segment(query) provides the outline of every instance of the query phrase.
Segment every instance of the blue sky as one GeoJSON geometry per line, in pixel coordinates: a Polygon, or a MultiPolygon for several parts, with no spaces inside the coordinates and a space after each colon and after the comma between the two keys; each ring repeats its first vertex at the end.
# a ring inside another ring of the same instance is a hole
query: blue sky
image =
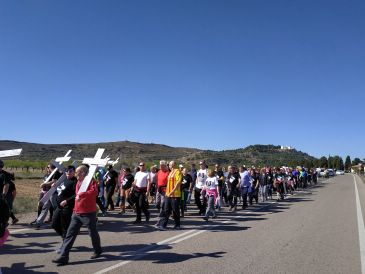
{"type": "Polygon", "coordinates": [[[21,1],[5,0],[0,2],[0,85],[2,120],[0,139],[45,143],[85,143],[128,140],[132,141],[219,150],[244,147],[253,144],[291,145],[314,156],[335,155],[365,158],[363,109],[365,96],[365,5],[363,1],[243,1],[188,1],[115,1],[76,1],[21,1]]]}

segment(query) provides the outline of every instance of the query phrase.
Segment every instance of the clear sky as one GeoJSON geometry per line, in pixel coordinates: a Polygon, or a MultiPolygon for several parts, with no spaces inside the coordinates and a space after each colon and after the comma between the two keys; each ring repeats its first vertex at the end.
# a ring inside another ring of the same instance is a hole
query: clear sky
{"type": "Polygon", "coordinates": [[[254,144],[289,145],[317,157],[335,155],[364,158],[365,46],[365,1],[288,0],[284,1],[237,0],[129,1],[118,0],[98,1],[2,0],[0,4],[0,92],[2,120],[0,130],[0,139],[45,143],[84,143],[128,140],[132,141],[217,150],[239,148],[254,144]]]}

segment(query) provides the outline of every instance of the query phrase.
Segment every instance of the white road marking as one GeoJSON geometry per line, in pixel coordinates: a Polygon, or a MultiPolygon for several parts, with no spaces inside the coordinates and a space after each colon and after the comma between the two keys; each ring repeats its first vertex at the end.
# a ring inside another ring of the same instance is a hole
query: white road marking
{"type": "Polygon", "coordinates": [[[19,232],[28,231],[33,229],[29,228],[23,228],[25,229],[21,229],[9,230],[10,234],[11,236],[11,234],[15,234],[19,232]]]}
{"type": "MultiPolygon", "coordinates": [[[[157,243],[154,245],[145,247],[136,251],[136,255],[137,253],[138,255],[133,256],[133,260],[137,260],[142,258],[146,256],[151,253],[156,252],[164,245],[169,244],[169,242],[181,237],[182,237],[190,233],[193,233],[197,230],[190,230],[185,232],[166,239],[157,243]],[[160,247],[157,247],[157,251],[156,249],[156,245],[160,247]]],[[[117,264],[104,269],[97,272],[94,273],[96,274],[101,274],[118,268],[131,262],[133,261],[131,260],[127,260],[121,262],[117,264]]]]}
{"type": "Polygon", "coordinates": [[[157,245],[162,245],[169,242],[170,241],[183,236],[187,234],[192,233],[197,230],[190,230],[188,231],[183,233],[175,236],[173,237],[171,237],[162,241],[158,242],[157,245]]]}
{"type": "Polygon", "coordinates": [[[198,231],[192,234],[179,239],[172,242],[171,244],[176,244],[183,241],[196,236],[202,233],[208,231],[206,230],[202,230],[198,231]]]}
{"type": "Polygon", "coordinates": [[[358,229],[359,239],[360,250],[361,266],[361,274],[365,274],[365,230],[363,217],[362,212],[359,195],[355,175],[353,175],[354,182],[355,188],[356,198],[357,218],[358,229]]]}

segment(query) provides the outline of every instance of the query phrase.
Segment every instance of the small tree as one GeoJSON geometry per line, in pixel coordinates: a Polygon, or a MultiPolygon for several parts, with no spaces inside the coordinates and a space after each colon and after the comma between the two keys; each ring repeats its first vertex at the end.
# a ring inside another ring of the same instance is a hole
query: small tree
{"type": "Polygon", "coordinates": [[[322,168],[328,168],[328,161],[326,157],[324,156],[322,156],[319,160],[319,166],[322,168]]]}
{"type": "Polygon", "coordinates": [[[347,156],[345,160],[345,170],[348,171],[351,169],[351,160],[350,156],[347,156]]]}
{"type": "Polygon", "coordinates": [[[355,165],[357,165],[361,163],[361,160],[358,158],[355,158],[352,162],[353,167],[355,165]]]}

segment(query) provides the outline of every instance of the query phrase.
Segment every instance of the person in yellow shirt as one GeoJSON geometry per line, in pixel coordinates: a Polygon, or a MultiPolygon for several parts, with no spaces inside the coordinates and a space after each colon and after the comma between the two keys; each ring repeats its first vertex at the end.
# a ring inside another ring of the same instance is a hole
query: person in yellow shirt
{"type": "Polygon", "coordinates": [[[170,170],[171,170],[169,174],[168,179],[166,190],[166,194],[165,199],[162,210],[159,216],[159,220],[156,225],[156,228],[160,230],[166,230],[167,225],[169,218],[172,212],[175,223],[174,229],[180,229],[180,212],[181,192],[181,184],[183,176],[180,170],[176,167],[176,163],[172,160],[169,164],[170,170]]]}

